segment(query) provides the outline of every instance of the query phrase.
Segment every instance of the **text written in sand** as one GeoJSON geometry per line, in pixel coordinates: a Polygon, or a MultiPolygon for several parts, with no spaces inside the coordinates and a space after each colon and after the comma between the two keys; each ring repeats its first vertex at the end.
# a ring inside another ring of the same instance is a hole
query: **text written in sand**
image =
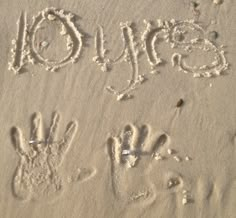
{"type": "MultiPolygon", "coordinates": [[[[159,19],[154,22],[144,20],[145,27],[140,38],[136,37],[135,31],[137,28],[132,22],[124,22],[120,23],[121,34],[123,43],[123,47],[115,59],[108,57],[108,50],[105,46],[106,41],[103,27],[99,25],[94,38],[94,42],[95,56],[91,59],[99,66],[103,72],[112,71],[116,64],[128,64],[127,74],[129,74],[129,79],[125,81],[123,87],[119,89],[112,85],[107,84],[105,90],[115,96],[118,101],[133,98],[131,94],[139,86],[148,79],[148,75],[140,72],[139,68],[140,54],[144,53],[150,66],[150,74],[158,74],[161,68],[166,62],[161,56],[160,45],[166,43],[170,48],[172,53],[169,58],[173,67],[179,71],[186,73],[192,74],[194,78],[201,78],[220,76],[228,69],[228,65],[222,45],[218,47],[212,38],[206,30],[194,20],[177,21],[173,19],[169,20],[161,20],[159,19]],[[200,51],[212,57],[212,62],[200,65],[187,64],[188,57],[198,51],[200,51]]],[[[52,8],[46,8],[32,18],[33,21],[31,25],[28,24],[26,13],[22,13],[17,23],[18,28],[16,39],[12,39],[13,48],[11,49],[12,57],[9,63],[9,69],[18,74],[22,72],[27,63],[42,65],[48,71],[54,72],[67,65],[78,62],[84,44],[83,43],[85,37],[81,30],[76,26],[73,14],[60,9],[52,8]],[[45,57],[45,53],[53,43],[46,38],[47,34],[43,34],[43,30],[47,27],[44,25],[59,28],[59,33],[57,37],[64,39],[66,51],[64,56],[58,57],[62,52],[62,47],[60,44],[60,52],[56,52],[52,57],[45,57]]]]}

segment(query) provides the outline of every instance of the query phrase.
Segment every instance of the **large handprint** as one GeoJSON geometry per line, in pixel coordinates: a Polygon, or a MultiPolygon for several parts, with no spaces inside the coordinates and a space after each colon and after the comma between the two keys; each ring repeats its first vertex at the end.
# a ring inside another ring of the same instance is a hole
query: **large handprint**
{"type": "Polygon", "coordinates": [[[58,126],[60,118],[59,114],[55,112],[52,117],[51,124],[47,136],[43,135],[42,117],[40,113],[33,114],[31,121],[31,137],[29,141],[24,139],[21,129],[17,127],[13,127],[11,130],[11,137],[14,147],[20,158],[12,183],[13,194],[18,198],[24,200],[34,199],[35,200],[45,198],[46,200],[53,199],[62,192],[62,180],[58,173],[58,169],[62,163],[65,156],[70,146],[74,136],[77,131],[77,124],[74,120],[68,124],[62,139],[58,140],[57,139],[58,126]]]}

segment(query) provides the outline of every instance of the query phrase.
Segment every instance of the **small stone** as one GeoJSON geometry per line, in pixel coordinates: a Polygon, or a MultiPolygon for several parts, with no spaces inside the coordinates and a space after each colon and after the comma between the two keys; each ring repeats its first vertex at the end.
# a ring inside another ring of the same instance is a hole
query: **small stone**
{"type": "Polygon", "coordinates": [[[169,189],[174,187],[180,184],[180,180],[179,182],[178,178],[173,178],[169,179],[169,180],[167,184],[167,186],[169,189]]]}
{"type": "Polygon", "coordinates": [[[168,149],[167,152],[169,155],[173,154],[175,152],[171,149],[168,149]]]}
{"type": "Polygon", "coordinates": [[[48,14],[47,18],[49,19],[47,20],[54,21],[56,18],[56,16],[52,14],[48,14]]]}
{"type": "Polygon", "coordinates": [[[144,76],[145,75],[139,75],[138,77],[138,81],[141,83],[145,81],[146,80],[144,76]]]}
{"type": "Polygon", "coordinates": [[[157,58],[155,66],[156,65],[159,65],[164,62],[163,61],[161,58],[157,58]]]}
{"type": "Polygon", "coordinates": [[[194,73],[193,76],[195,78],[200,78],[201,76],[201,74],[199,73],[194,73]]]}
{"type": "Polygon", "coordinates": [[[159,74],[160,72],[156,70],[152,70],[151,72],[150,70],[150,74],[159,74]]]}
{"type": "Polygon", "coordinates": [[[183,106],[184,102],[184,100],[183,99],[179,99],[179,100],[176,105],[177,108],[178,106],[178,108],[182,106],[183,106]]]}
{"type": "Polygon", "coordinates": [[[125,94],[119,94],[117,97],[117,101],[120,101],[126,98],[128,96],[125,94]]]}
{"type": "Polygon", "coordinates": [[[182,161],[181,160],[181,158],[177,156],[172,157],[178,162],[182,161]]]}
{"type": "Polygon", "coordinates": [[[160,153],[158,153],[154,154],[155,161],[156,160],[163,160],[163,158],[160,153]]]}
{"type": "Polygon", "coordinates": [[[129,155],[130,154],[130,150],[123,150],[122,153],[122,155],[129,155]]]}
{"type": "Polygon", "coordinates": [[[171,180],[169,181],[168,182],[168,188],[171,188],[173,185],[174,184],[172,180],[171,180]]]}
{"type": "Polygon", "coordinates": [[[219,5],[223,3],[223,0],[213,0],[213,2],[214,4],[219,5]]]}
{"type": "Polygon", "coordinates": [[[34,144],[36,142],[34,140],[30,140],[29,143],[30,144],[34,144]]]}
{"type": "Polygon", "coordinates": [[[182,200],[182,204],[185,205],[188,203],[188,199],[184,197],[182,200]]]}
{"type": "Polygon", "coordinates": [[[48,46],[49,44],[47,41],[43,41],[40,43],[41,47],[45,47],[44,48],[48,46]]]}
{"type": "Polygon", "coordinates": [[[192,159],[188,156],[186,156],[185,159],[186,161],[190,161],[192,159]]]}
{"type": "Polygon", "coordinates": [[[101,69],[103,72],[107,72],[108,71],[108,67],[106,63],[104,63],[101,68],[101,69]]]}
{"type": "Polygon", "coordinates": [[[214,31],[210,31],[212,32],[209,32],[209,38],[211,41],[215,41],[219,36],[218,32],[214,31]]]}

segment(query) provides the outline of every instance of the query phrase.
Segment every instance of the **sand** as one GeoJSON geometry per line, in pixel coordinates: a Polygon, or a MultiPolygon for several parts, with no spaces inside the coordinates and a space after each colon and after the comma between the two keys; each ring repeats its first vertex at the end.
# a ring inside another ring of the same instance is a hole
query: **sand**
{"type": "Polygon", "coordinates": [[[176,218],[234,218],[236,213],[236,93],[235,58],[236,50],[235,33],[235,15],[236,5],[234,0],[152,0],[144,1],[140,0],[100,1],[96,0],[40,1],[9,0],[0,2],[1,17],[0,22],[1,33],[0,38],[0,103],[1,107],[0,152],[0,218],[7,218],[176,218]]]}

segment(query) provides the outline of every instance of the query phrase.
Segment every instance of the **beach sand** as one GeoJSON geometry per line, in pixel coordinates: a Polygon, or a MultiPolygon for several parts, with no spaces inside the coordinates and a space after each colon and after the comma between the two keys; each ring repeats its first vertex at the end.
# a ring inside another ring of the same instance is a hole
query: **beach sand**
{"type": "Polygon", "coordinates": [[[118,0],[81,0],[77,1],[43,0],[39,1],[9,0],[0,2],[1,17],[0,22],[0,103],[1,107],[0,124],[0,218],[171,218],[234,218],[236,213],[236,83],[235,68],[236,40],[235,16],[236,5],[234,0],[146,0],[118,0]]]}

